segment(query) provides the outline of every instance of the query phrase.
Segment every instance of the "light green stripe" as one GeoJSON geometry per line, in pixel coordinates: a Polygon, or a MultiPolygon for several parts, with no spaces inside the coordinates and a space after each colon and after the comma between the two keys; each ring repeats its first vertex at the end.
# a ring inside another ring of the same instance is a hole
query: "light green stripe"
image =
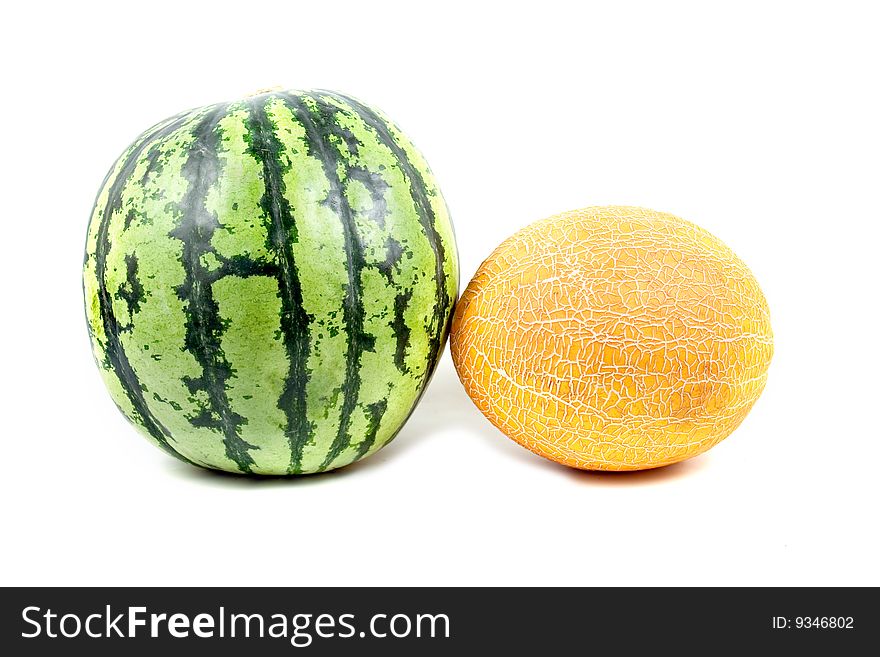
{"type": "Polygon", "coordinates": [[[213,284],[212,291],[222,317],[227,324],[220,343],[225,357],[233,368],[233,374],[227,382],[227,394],[232,410],[246,418],[246,422],[240,429],[239,435],[245,441],[260,448],[249,452],[254,461],[252,468],[255,473],[279,474],[279,465],[288,463],[290,456],[289,445],[284,433],[287,419],[277,405],[277,400],[281,396],[287,368],[286,350],[279,337],[281,304],[278,294],[278,284],[275,278],[256,276],[243,279],[235,276],[226,276],[213,284]]]}
{"type": "Polygon", "coordinates": [[[376,115],[386,124],[388,130],[398,144],[406,154],[410,162],[419,172],[423,178],[428,195],[435,218],[435,229],[440,237],[445,256],[443,266],[446,277],[447,293],[451,301],[457,300],[458,293],[460,272],[453,226],[447,206],[432,172],[427,162],[421,153],[401,130],[380,110],[371,107],[376,115]]]}
{"type": "MultiPolygon", "coordinates": [[[[143,133],[130,145],[114,164],[96,199],[88,227],[83,274],[83,282],[87,321],[92,341],[93,354],[100,367],[104,369],[106,337],[100,311],[96,256],[98,235],[110,191],[127,159],[147,139],[149,135],[171,123],[176,117],[169,117],[143,133]]],[[[131,403],[126,399],[127,405],[131,403]]]]}
{"type": "MultiPolygon", "coordinates": [[[[353,211],[356,229],[367,265],[361,275],[362,295],[365,311],[364,330],[375,338],[375,349],[361,354],[361,383],[356,411],[352,414],[352,436],[366,436],[370,416],[366,407],[386,398],[387,408],[380,422],[371,453],[386,443],[406,418],[425,378],[433,309],[436,302],[436,282],[424,272],[434,272],[434,252],[421,226],[409,184],[392,152],[352,109],[330,97],[322,98],[343,111],[336,114],[337,125],[350,131],[359,143],[356,156],[343,144],[337,145],[339,160],[381,175],[388,187],[383,194],[388,209],[382,226],[369,216],[374,202],[362,182],[349,179],[346,184],[346,194],[353,211]],[[396,342],[393,329],[395,295],[407,292],[413,293],[404,318],[410,330],[405,360],[406,372],[400,372],[394,361],[396,342]],[[390,238],[398,241],[404,253],[391,272],[391,283],[379,268],[387,258],[387,245],[390,238]]],[[[361,444],[356,441],[336,458],[330,467],[339,467],[353,461],[361,444]]]]}
{"type": "Polygon", "coordinates": [[[108,200],[110,190],[116,181],[124,164],[133,151],[140,147],[150,135],[168,125],[179,117],[173,116],[155,125],[136,139],[117,160],[98,194],[88,228],[83,276],[84,294],[86,306],[86,317],[90,333],[93,353],[101,376],[113,400],[122,412],[148,441],[160,448],[165,449],[141,423],[140,417],[122,385],[117,374],[106,363],[106,336],[100,310],[99,289],[96,256],[98,235],[108,200]]]}
{"type": "Polygon", "coordinates": [[[275,125],[278,137],[285,146],[283,157],[289,159],[291,165],[284,175],[285,195],[289,203],[296,227],[297,239],[291,246],[301,286],[304,309],[310,317],[310,348],[307,366],[311,373],[306,387],[307,417],[314,427],[314,439],[304,447],[301,466],[303,471],[315,471],[322,463],[337,433],[343,398],[341,392],[345,377],[345,359],[348,347],[343,322],[342,306],[348,281],[343,232],[338,219],[333,210],[322,203],[328,195],[329,185],[320,161],[309,155],[305,130],[282,101],[274,100],[267,106],[267,114],[275,125]]]}
{"type": "MultiPolygon", "coordinates": [[[[284,433],[287,420],[278,405],[288,367],[285,347],[279,334],[281,307],[277,280],[273,277],[256,276],[245,279],[227,275],[213,284],[212,291],[226,328],[221,338],[221,349],[234,372],[227,383],[226,393],[231,409],[247,420],[238,433],[244,441],[260,448],[250,451],[255,473],[278,474],[279,465],[289,462],[289,445],[284,433]]],[[[260,202],[264,189],[260,165],[248,152],[246,121],[248,114],[242,106],[234,109],[218,123],[222,134],[219,156],[222,171],[217,184],[209,191],[206,208],[222,218],[222,226],[213,234],[212,245],[221,257],[245,256],[251,259],[269,259],[267,224],[260,202]]]]}
{"type": "Polygon", "coordinates": [[[222,225],[213,235],[211,244],[222,257],[244,256],[254,259],[265,259],[270,257],[267,241],[266,219],[260,203],[264,190],[261,164],[246,151],[249,147],[246,123],[248,112],[243,106],[236,106],[218,123],[222,134],[222,143],[220,157],[223,169],[217,185],[210,190],[206,204],[207,209],[222,218],[222,225]]]}

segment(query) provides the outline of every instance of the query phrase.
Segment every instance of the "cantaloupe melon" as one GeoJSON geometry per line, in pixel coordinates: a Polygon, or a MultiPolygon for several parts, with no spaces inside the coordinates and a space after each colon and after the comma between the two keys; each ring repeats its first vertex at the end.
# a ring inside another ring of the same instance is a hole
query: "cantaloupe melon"
{"type": "Polygon", "coordinates": [[[639,470],[671,464],[701,453],[725,438],[741,423],[764,388],[773,351],[773,340],[767,303],[751,271],[726,245],[704,230],[673,215],[632,207],[596,207],[564,213],[530,225],[501,244],[483,263],[461,297],[452,323],[451,348],[456,368],[465,389],[481,412],[505,434],[539,455],[576,468],[603,470],[639,470]]]}

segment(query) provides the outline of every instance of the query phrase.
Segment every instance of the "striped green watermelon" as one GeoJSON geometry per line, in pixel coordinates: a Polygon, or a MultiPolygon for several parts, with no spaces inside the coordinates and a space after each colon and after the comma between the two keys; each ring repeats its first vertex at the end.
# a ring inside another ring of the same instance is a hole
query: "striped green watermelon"
{"type": "Polygon", "coordinates": [[[196,109],[171,117],[143,133],[120,157],[102,184],[89,225],[84,266],[85,309],[94,354],[111,396],[128,419],[157,446],[192,464],[225,471],[260,474],[314,473],[344,466],[377,451],[394,437],[417,403],[441,354],[458,288],[457,251],[447,209],[426,162],[401,131],[377,110],[337,92],[275,92],[196,109]]]}

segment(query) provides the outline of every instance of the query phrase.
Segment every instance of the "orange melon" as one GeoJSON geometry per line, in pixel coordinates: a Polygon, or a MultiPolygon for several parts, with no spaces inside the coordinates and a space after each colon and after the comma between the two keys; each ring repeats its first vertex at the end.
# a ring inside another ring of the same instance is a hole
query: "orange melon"
{"type": "Polygon", "coordinates": [[[768,305],[751,271],[725,244],[698,226],[668,214],[634,207],[596,207],[568,212],[531,224],[501,244],[480,267],[458,302],[451,329],[451,350],[457,373],[474,404],[502,432],[537,454],[571,467],[596,470],[637,470],[664,466],[700,454],[728,436],[743,420],[764,388],[774,347],[768,305]]]}

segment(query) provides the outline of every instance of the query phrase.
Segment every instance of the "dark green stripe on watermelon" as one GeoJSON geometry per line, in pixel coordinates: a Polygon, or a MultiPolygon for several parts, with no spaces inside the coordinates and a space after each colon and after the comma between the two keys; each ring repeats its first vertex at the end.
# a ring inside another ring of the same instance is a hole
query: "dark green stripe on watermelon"
{"type": "Polygon", "coordinates": [[[369,450],[374,445],[377,433],[383,416],[387,408],[387,399],[384,399],[367,406],[368,420],[366,435],[365,439],[358,445],[355,460],[362,458],[369,450]]]}
{"type": "Polygon", "coordinates": [[[251,472],[254,462],[247,450],[260,448],[242,440],[239,434],[240,428],[248,420],[231,409],[226,390],[227,381],[232,375],[232,366],[225,358],[220,341],[224,328],[218,306],[213,297],[212,283],[218,276],[207,271],[201,260],[206,253],[218,254],[210,244],[214,233],[220,226],[218,218],[205,207],[208,192],[219,178],[217,126],[227,107],[221,106],[207,114],[194,130],[195,138],[182,174],[190,184],[180,204],[181,221],[169,235],[183,243],[181,259],[187,277],[177,290],[177,294],[186,304],[186,332],[185,349],[191,352],[203,369],[201,377],[184,379],[191,394],[201,391],[206,394],[208,402],[201,407],[201,412],[190,420],[193,426],[212,429],[222,434],[227,456],[244,472],[251,472]]]}
{"type": "Polygon", "coordinates": [[[279,157],[284,148],[278,141],[274,128],[266,112],[267,96],[258,96],[249,102],[249,119],[247,123],[251,154],[261,163],[265,190],[261,200],[262,209],[270,221],[267,247],[274,253],[279,266],[277,276],[282,307],[280,326],[289,362],[289,366],[282,394],[277,404],[286,417],[286,433],[291,452],[289,472],[300,474],[303,449],[312,434],[312,429],[306,414],[306,383],[309,375],[307,364],[309,353],[309,318],[303,307],[301,284],[290,242],[298,240],[295,222],[285,192],[283,177],[286,167],[279,157]]]}

